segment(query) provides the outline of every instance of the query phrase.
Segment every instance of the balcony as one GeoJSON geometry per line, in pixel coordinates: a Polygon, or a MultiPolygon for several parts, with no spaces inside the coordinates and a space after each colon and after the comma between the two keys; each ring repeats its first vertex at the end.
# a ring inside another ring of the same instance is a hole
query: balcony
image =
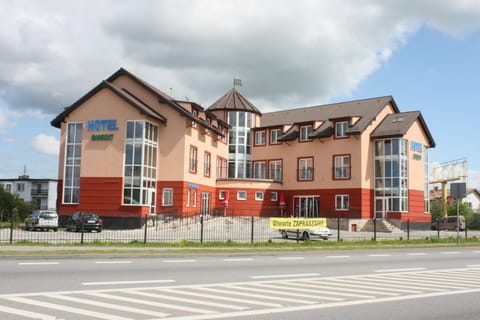
{"type": "Polygon", "coordinates": [[[31,192],[31,196],[34,197],[47,197],[48,195],[48,189],[39,189],[41,190],[36,189],[32,189],[31,192]]]}

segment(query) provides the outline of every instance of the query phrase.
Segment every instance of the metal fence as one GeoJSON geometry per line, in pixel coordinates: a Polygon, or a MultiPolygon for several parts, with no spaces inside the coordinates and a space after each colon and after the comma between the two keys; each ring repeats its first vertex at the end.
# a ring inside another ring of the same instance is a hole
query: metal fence
{"type": "MultiPolygon", "coordinates": [[[[197,216],[187,218],[180,218],[164,216],[153,219],[145,219],[139,228],[131,229],[105,229],[100,233],[87,231],[73,232],[60,227],[58,231],[28,231],[21,225],[12,224],[0,229],[0,243],[41,243],[64,244],[92,243],[96,242],[105,243],[172,243],[185,241],[202,243],[209,242],[230,242],[249,243],[273,241],[299,241],[295,238],[283,239],[279,231],[275,229],[270,229],[269,217],[249,217],[197,216]]],[[[328,241],[391,240],[427,239],[444,238],[457,238],[457,231],[437,231],[409,229],[408,224],[406,230],[382,231],[376,228],[372,231],[348,231],[348,219],[327,219],[327,224],[331,230],[332,234],[328,241]]],[[[466,230],[458,233],[459,238],[480,237],[480,231],[474,230],[466,230]]]]}

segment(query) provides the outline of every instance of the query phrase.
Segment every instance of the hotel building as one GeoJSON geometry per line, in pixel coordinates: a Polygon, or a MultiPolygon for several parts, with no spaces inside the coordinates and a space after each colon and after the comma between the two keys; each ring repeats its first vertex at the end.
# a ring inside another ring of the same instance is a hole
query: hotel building
{"type": "Polygon", "coordinates": [[[348,219],[350,226],[374,218],[391,220],[399,224],[409,222],[429,227],[431,219],[428,208],[428,149],[436,145],[420,112],[401,112],[391,96],[263,113],[234,88],[207,108],[193,102],[176,100],[122,68],[60,113],[50,124],[60,129],[60,153],[57,209],[62,217],[78,211],[94,211],[113,226],[132,227],[142,225],[143,218],[156,213],[176,216],[209,215],[327,217],[348,219]]]}

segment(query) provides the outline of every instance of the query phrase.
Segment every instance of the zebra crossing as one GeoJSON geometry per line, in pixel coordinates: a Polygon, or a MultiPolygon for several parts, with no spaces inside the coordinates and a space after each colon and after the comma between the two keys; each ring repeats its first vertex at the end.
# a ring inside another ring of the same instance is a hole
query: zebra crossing
{"type": "Polygon", "coordinates": [[[233,317],[267,313],[343,306],[356,304],[400,300],[466,292],[480,292],[480,265],[466,268],[399,272],[390,272],[361,275],[326,277],[321,276],[229,283],[223,283],[196,285],[175,285],[167,284],[163,286],[53,292],[49,292],[0,295],[0,319],[42,319],[46,320],[73,319],[114,319],[118,320],[157,319],[195,320],[233,317]]]}

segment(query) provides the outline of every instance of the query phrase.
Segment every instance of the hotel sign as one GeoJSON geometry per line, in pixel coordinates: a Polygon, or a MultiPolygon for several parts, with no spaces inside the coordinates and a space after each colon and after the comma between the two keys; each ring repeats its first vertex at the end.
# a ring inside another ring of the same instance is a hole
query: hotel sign
{"type": "Polygon", "coordinates": [[[104,119],[100,120],[87,120],[87,127],[89,132],[98,132],[98,134],[93,134],[91,138],[92,141],[109,141],[113,140],[114,134],[112,133],[103,133],[106,132],[118,131],[117,120],[113,119],[104,119]]]}
{"type": "Polygon", "coordinates": [[[411,141],[411,150],[413,154],[413,159],[416,160],[422,160],[423,147],[422,143],[414,141],[411,141]]]}

